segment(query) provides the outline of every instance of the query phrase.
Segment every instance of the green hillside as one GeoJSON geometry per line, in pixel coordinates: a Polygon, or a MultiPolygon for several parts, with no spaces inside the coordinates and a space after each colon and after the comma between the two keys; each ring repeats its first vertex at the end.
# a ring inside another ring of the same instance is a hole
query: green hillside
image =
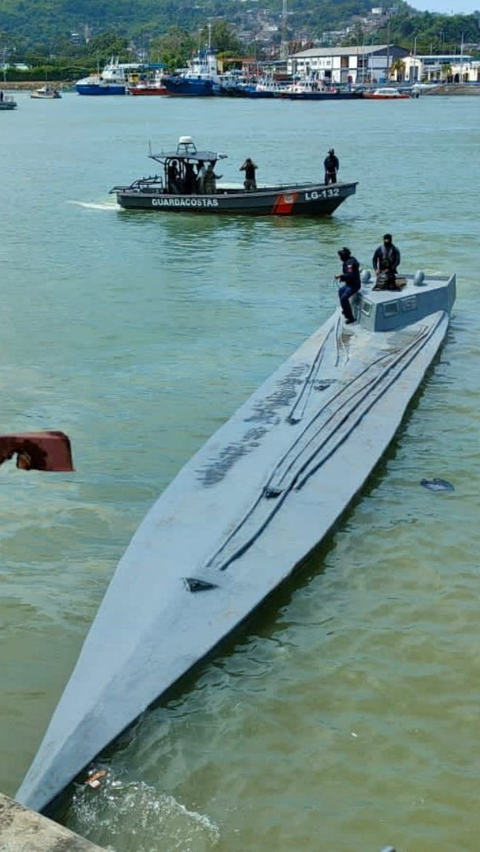
{"type": "MultiPolygon", "coordinates": [[[[0,0],[0,46],[2,34],[8,38],[14,37],[32,45],[37,45],[69,36],[72,31],[83,35],[86,25],[93,37],[108,30],[129,38],[143,36],[149,38],[161,35],[174,26],[192,30],[219,16],[235,25],[246,25],[249,17],[247,10],[251,9],[250,19],[257,17],[258,9],[254,0],[250,3],[244,3],[239,0],[200,0],[195,4],[186,0],[90,0],[0,0]]],[[[310,26],[313,34],[342,25],[349,21],[352,15],[366,13],[371,7],[371,0],[323,0],[322,4],[313,0],[289,0],[289,26],[296,28],[310,26]]],[[[273,19],[280,20],[282,8],[282,0],[262,0],[262,8],[270,12],[273,19]]]]}
{"type": "MultiPolygon", "coordinates": [[[[0,60],[25,61],[37,65],[67,59],[88,66],[107,59],[114,52],[123,59],[131,58],[133,53],[127,51],[128,44],[149,50],[150,55],[174,65],[184,60],[199,43],[198,31],[209,21],[213,22],[213,43],[218,49],[234,53],[254,52],[260,59],[263,50],[280,41],[282,36],[282,0],[216,0],[199,0],[195,4],[183,0],[56,0],[0,0],[0,60]],[[270,46],[265,39],[266,24],[270,35],[270,46]],[[78,33],[77,45],[72,38],[72,33],[78,33]]],[[[384,43],[388,40],[409,49],[415,44],[418,52],[452,52],[458,49],[462,38],[465,43],[480,44],[480,15],[445,15],[418,12],[402,0],[397,0],[394,13],[379,18],[372,28],[372,15],[366,25],[361,19],[371,12],[373,0],[288,0],[288,28],[286,34],[292,49],[305,44],[305,38],[316,39],[324,32],[354,27],[342,43],[384,43]]]]}

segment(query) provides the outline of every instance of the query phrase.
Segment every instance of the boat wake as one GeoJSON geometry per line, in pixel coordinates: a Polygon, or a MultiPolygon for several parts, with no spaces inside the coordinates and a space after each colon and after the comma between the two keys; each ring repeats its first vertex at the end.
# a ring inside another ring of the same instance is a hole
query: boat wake
{"type": "Polygon", "coordinates": [[[118,206],[116,203],[108,202],[99,203],[89,202],[85,202],[74,200],[69,200],[67,203],[78,206],[88,209],[104,211],[111,211],[118,210],[118,206]]]}
{"type": "Polygon", "coordinates": [[[93,790],[87,785],[77,788],[72,798],[67,821],[69,828],[112,852],[130,852],[134,847],[137,852],[183,852],[187,849],[197,852],[206,852],[216,846],[220,838],[219,827],[205,815],[189,810],[170,795],[162,794],[144,782],[126,782],[114,777],[109,773],[108,779],[98,788],[93,790]]]}

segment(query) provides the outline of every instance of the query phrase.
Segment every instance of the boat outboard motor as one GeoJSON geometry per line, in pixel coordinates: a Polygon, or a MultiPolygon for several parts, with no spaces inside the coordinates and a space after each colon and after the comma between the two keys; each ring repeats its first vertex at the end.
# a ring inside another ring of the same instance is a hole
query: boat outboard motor
{"type": "Polygon", "coordinates": [[[414,278],[413,282],[415,286],[422,286],[425,282],[425,276],[423,271],[419,270],[417,270],[414,276],[414,278]]]}
{"type": "Polygon", "coordinates": [[[362,284],[368,284],[371,280],[371,275],[370,270],[366,269],[364,269],[363,271],[362,269],[360,276],[362,284]]]}

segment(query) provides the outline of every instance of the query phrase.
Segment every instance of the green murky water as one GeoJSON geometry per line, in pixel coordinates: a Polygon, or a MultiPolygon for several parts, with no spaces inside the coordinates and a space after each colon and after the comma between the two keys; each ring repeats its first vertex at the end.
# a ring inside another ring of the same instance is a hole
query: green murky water
{"type": "Polygon", "coordinates": [[[0,473],[0,790],[13,795],[28,767],[120,555],[153,500],[195,450],[335,307],[336,249],[347,244],[365,265],[386,229],[402,249],[404,271],[420,268],[458,274],[458,300],[448,339],[390,451],[345,519],[297,581],[281,593],[239,638],[214,659],[168,705],[153,710],[108,756],[109,781],[99,792],[78,788],[66,816],[67,825],[114,852],[166,852],[332,850],[373,852],[392,842],[400,852],[474,852],[478,847],[480,629],[478,615],[479,556],[480,310],[478,248],[480,164],[480,98],[427,98],[396,103],[303,103],[78,97],[72,94],[56,102],[36,102],[21,94],[17,112],[1,114],[1,347],[2,431],[61,428],[72,437],[77,471],[72,475],[23,474],[6,465],[0,473]],[[149,138],[154,148],[169,147],[188,132],[200,145],[229,153],[221,171],[228,180],[242,178],[237,169],[248,154],[260,165],[258,180],[315,178],[328,147],[337,148],[343,180],[360,180],[358,191],[329,221],[259,220],[120,213],[108,188],[154,170],[145,157],[149,138]],[[455,484],[454,494],[430,493],[418,485],[423,477],[443,476],[455,484]]]}

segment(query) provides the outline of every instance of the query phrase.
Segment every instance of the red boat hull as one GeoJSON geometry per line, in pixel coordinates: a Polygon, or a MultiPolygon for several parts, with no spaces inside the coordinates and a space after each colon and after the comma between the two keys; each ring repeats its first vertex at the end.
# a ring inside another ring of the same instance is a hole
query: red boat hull
{"type": "Polygon", "coordinates": [[[164,86],[138,86],[136,87],[129,87],[128,90],[131,95],[138,96],[151,96],[168,95],[169,93],[164,86]]]}

